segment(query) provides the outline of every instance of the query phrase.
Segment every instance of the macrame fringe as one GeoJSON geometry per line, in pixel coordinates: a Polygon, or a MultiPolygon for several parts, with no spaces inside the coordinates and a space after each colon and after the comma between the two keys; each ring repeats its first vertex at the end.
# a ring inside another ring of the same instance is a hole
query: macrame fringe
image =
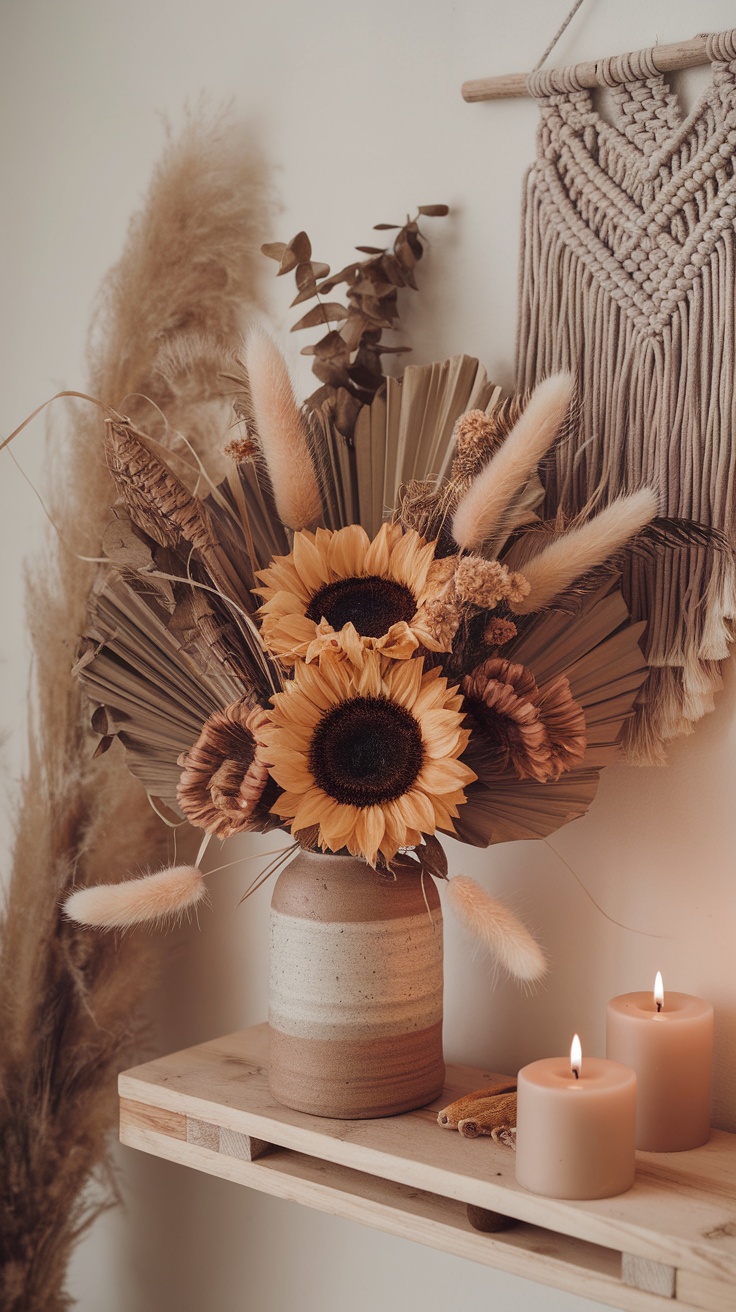
{"type": "MultiPolygon", "coordinates": [[[[528,176],[523,218],[523,256],[517,360],[520,390],[555,371],[572,370],[582,391],[580,441],[557,445],[547,481],[546,513],[579,514],[644,485],[658,489],[662,513],[712,525],[733,536],[736,485],[736,243],[734,233],[736,191],[729,126],[736,113],[735,64],[715,65],[712,90],[685,123],[661,78],[649,78],[615,91],[621,119],[613,130],[596,115],[586,92],[543,100],[538,160],[528,176]]],[[[654,670],[644,690],[644,704],[626,732],[628,758],[645,764],[662,760],[664,744],[709,711],[721,682],[719,664],[727,656],[736,618],[736,573],[732,554],[703,547],[670,550],[653,558],[637,558],[626,568],[625,593],[635,619],[648,619],[645,650],[654,670]]]]}

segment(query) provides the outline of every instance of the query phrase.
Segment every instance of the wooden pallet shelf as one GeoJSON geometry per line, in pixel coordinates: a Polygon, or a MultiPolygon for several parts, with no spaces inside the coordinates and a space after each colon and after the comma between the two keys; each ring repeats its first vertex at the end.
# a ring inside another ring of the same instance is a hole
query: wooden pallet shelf
{"type": "Polygon", "coordinates": [[[401,1116],[372,1121],[338,1121],[316,1118],[281,1107],[270,1095],[267,1078],[268,1029],[263,1025],[144,1064],[120,1075],[122,1143],[209,1173],[622,1309],[643,1312],[667,1306],[682,1312],[733,1312],[736,1307],[736,1136],[714,1131],[710,1143],[699,1149],[679,1154],[638,1154],[637,1181],[632,1191],[615,1198],[591,1202],[571,1202],[535,1197],[516,1185],[513,1150],[486,1140],[467,1140],[436,1125],[436,1110],[463,1093],[488,1083],[497,1073],[450,1065],[444,1096],[430,1107],[401,1116]],[[468,1221],[468,1204],[498,1213],[519,1223],[498,1233],[480,1233],[468,1221]]]}

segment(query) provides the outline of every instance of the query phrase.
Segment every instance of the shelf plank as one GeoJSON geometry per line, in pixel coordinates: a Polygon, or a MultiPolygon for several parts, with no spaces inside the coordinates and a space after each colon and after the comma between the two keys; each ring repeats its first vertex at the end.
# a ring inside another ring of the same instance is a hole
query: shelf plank
{"type": "Polygon", "coordinates": [[[470,1140],[436,1125],[436,1111],[455,1098],[498,1077],[498,1073],[462,1066],[449,1067],[445,1092],[430,1108],[375,1121],[339,1121],[308,1116],[276,1104],[267,1086],[268,1030],[265,1024],[146,1064],[120,1075],[122,1141],[130,1146],[372,1225],[635,1312],[661,1306],[718,1310],[736,1304],[736,1137],[716,1132],[704,1148],[677,1154],[639,1154],[635,1188],[617,1198],[580,1203],[537,1197],[516,1185],[514,1152],[487,1139],[470,1140]],[[467,1220],[467,1203],[514,1218],[524,1224],[494,1235],[476,1232],[467,1220]]]}

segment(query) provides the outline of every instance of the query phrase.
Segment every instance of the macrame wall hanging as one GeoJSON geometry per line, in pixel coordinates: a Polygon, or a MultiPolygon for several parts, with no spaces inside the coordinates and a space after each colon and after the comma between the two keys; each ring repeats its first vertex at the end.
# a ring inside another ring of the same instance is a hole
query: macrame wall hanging
{"type": "MultiPolygon", "coordinates": [[[[466,100],[527,93],[537,97],[541,113],[537,157],[527,176],[523,208],[517,371],[521,390],[553,371],[570,368],[578,376],[581,400],[578,435],[559,446],[546,480],[548,513],[574,514],[644,483],[659,489],[662,514],[689,518],[717,528],[733,542],[736,447],[736,391],[734,385],[736,297],[736,30],[576,66],[465,85],[466,100]],[[686,117],[662,73],[707,62],[713,66],[709,88],[686,117]],[[613,123],[599,115],[590,92],[595,85],[611,88],[613,123]]],[[[736,618],[736,577],[731,550],[710,545],[633,561],[627,568],[626,589],[634,617],[647,619],[646,655],[652,668],[637,718],[628,725],[628,756],[641,764],[662,762],[665,744],[711,709],[736,618]]]]}

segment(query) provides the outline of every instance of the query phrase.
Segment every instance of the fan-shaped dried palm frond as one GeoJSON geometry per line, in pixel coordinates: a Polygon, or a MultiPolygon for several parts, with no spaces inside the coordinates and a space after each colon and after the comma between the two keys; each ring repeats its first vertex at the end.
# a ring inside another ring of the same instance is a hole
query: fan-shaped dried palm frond
{"type": "MultiPolygon", "coordinates": [[[[494,408],[501,390],[491,383],[479,361],[467,356],[458,356],[442,362],[406,368],[401,379],[387,378],[386,392],[360,411],[353,436],[352,463],[339,456],[335,463],[344,484],[343,507],[346,514],[353,505],[355,513],[342,523],[358,522],[374,537],[386,513],[396,506],[401,486],[426,482],[436,488],[449,471],[455,450],[454,429],[458,418],[468,410],[494,408]]],[[[423,536],[437,537],[433,518],[422,523],[423,536]]],[[[335,438],[326,433],[327,445],[335,446],[335,438]]],[[[405,527],[419,527],[415,522],[405,527]]]]}
{"type": "Polygon", "coordinates": [[[608,583],[601,594],[585,599],[576,617],[550,610],[532,618],[518,634],[503,646],[503,658],[530,671],[540,690],[565,675],[574,702],[583,710],[585,721],[585,752],[578,764],[544,783],[535,778],[522,778],[512,769],[499,769],[495,741],[486,749],[481,738],[472,739],[466,758],[480,778],[466,790],[467,801],[454,825],[458,838],[481,847],[492,843],[547,836],[572,819],[585,813],[596,794],[600,770],[616,758],[623,726],[632,714],[637,697],[648,671],[640,646],[644,625],[631,625],[628,611],[618,588],[608,583]]]}

